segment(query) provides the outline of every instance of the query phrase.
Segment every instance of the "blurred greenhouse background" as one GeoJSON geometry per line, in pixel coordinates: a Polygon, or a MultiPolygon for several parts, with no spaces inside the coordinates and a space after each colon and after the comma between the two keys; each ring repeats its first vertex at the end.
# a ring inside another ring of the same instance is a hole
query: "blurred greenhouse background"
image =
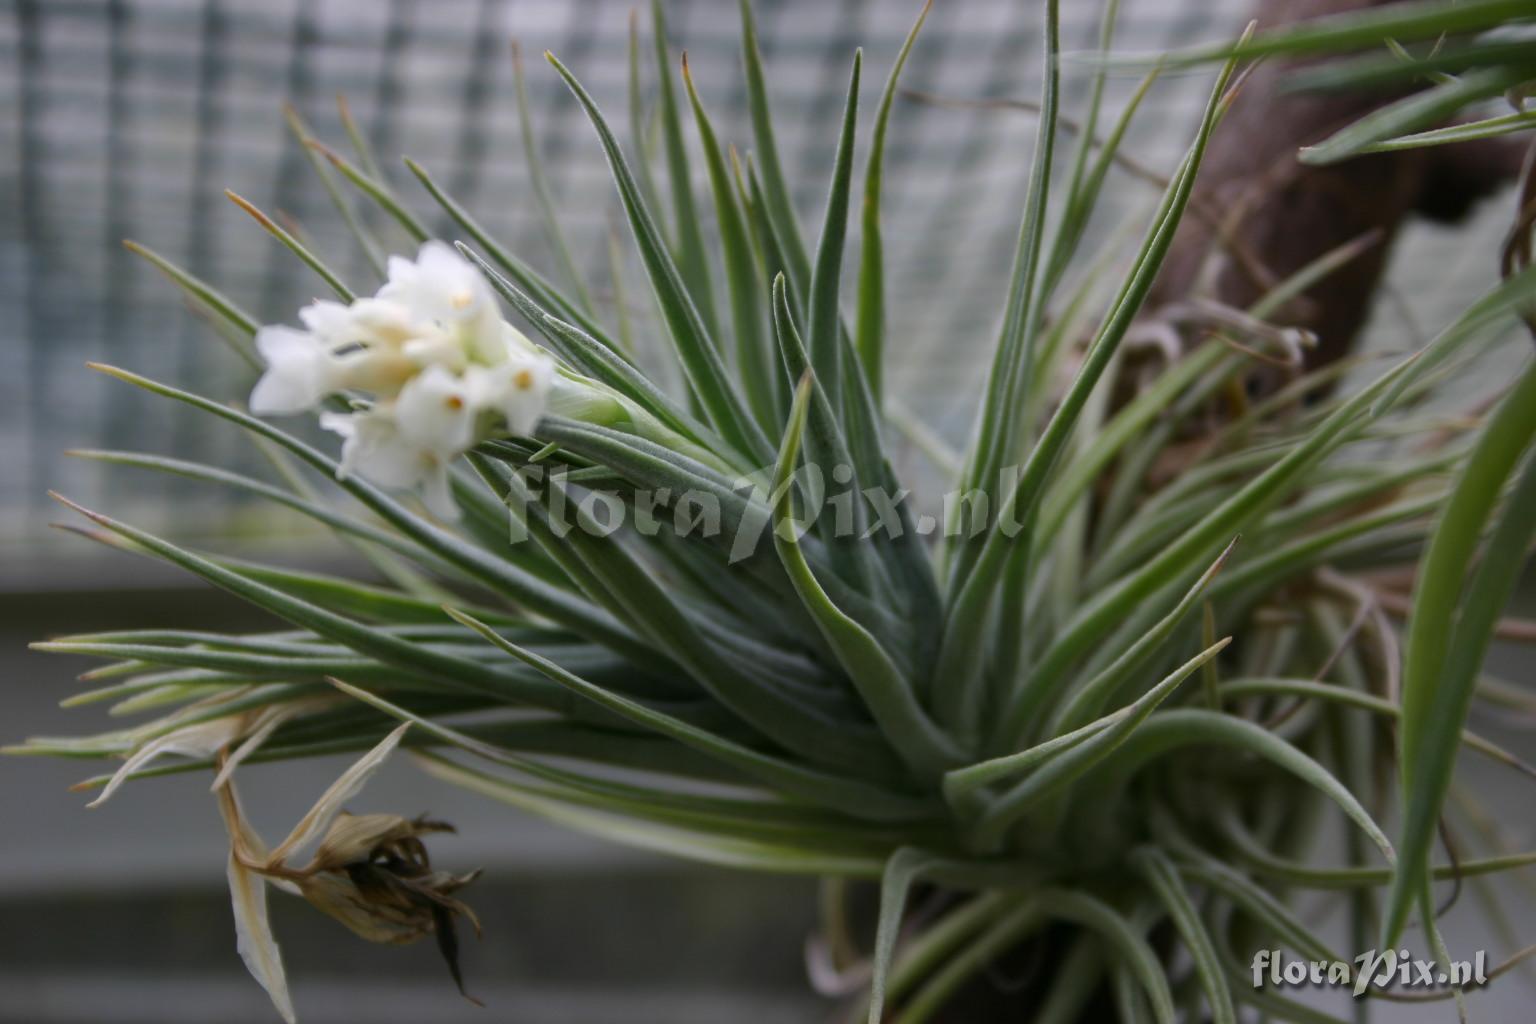
{"type": "MultiPolygon", "coordinates": [[[[525,55],[538,143],[578,258],[604,304],[616,298],[608,260],[617,202],[589,125],[539,54],[553,49],[615,115],[623,111],[631,0],[0,0],[0,531],[0,664],[7,685],[4,741],[79,726],[54,705],[77,665],[21,653],[24,641],[68,628],[149,625],[171,613],[190,624],[247,625],[251,615],[219,599],[169,592],[170,572],[50,530],[49,487],[139,525],[228,549],[311,535],[306,524],[201,485],[62,458],[65,448],[109,446],[258,469],[262,459],[243,437],[83,368],[92,359],[239,401],[252,377],[155,271],[119,243],[129,237],[202,275],[264,322],[287,321],[324,286],[221,193],[226,187],[293,224],[361,290],[372,274],[282,117],[290,103],[324,140],[344,146],[338,94],[387,163],[398,193],[452,238],[397,156],[412,155],[529,264],[553,271],[520,144],[508,41],[516,36],[525,55]]],[[[768,1021],[814,1019],[819,1005],[803,995],[798,950],[813,909],[808,885],[729,878],[614,851],[437,790],[397,765],[383,784],[403,807],[475,823],[443,857],[490,866],[491,936],[466,954],[471,989],[493,1002],[489,1017],[460,1005],[429,951],[365,948],[300,906],[275,909],[301,1004],[313,1020],[768,1021]],[[669,989],[641,992],[624,986],[659,973],[669,989]],[[607,988],[583,987],[594,962],[607,988]]],[[[235,956],[222,894],[222,840],[211,802],[195,817],[202,780],[173,779],[128,793],[94,816],[61,789],[82,774],[66,763],[0,763],[0,1021],[269,1019],[235,956]]],[[[945,438],[964,441],[1011,258],[1034,123],[1028,111],[902,98],[896,107],[886,159],[892,391],[945,438]]],[[[872,105],[919,0],[757,0],[787,171],[803,216],[820,209],[851,51],[865,48],[864,102],[872,105]]],[[[1040,5],[1016,0],[939,0],[903,77],[910,90],[953,100],[1029,98],[1039,79],[1040,5]]],[[[1509,204],[1490,203],[1457,229],[1416,224],[1404,235],[1371,331],[1387,341],[1437,327],[1492,280],[1509,204]]],[[[685,49],[704,100],[727,140],[748,144],[734,1],[666,0],[674,56],[685,49]]],[[[1118,48],[1151,51],[1227,37],[1240,28],[1249,0],[1123,0],[1118,48]]],[[[1170,74],[1157,84],[1125,147],[1143,164],[1167,170],[1185,146],[1209,77],[1170,74]]],[[[335,771],[331,763],[267,768],[251,802],[279,822],[335,771]]],[[[1100,3],[1064,3],[1063,45],[1080,54],[1094,46],[1100,3]]],[[[1143,208],[1156,197],[1143,181],[1117,173],[1110,212],[1143,208]]],[[[1072,114],[1087,85],[1086,61],[1067,66],[1065,113],[1072,114]]],[[[1110,79],[1111,117],[1140,77],[1128,72],[1110,79]]],[[[626,299],[645,323],[643,280],[631,262],[626,299]]],[[[364,219],[397,248],[405,242],[361,206],[364,219]]],[[[1111,239],[1113,216],[1094,226],[1101,243],[1111,239]]]]}

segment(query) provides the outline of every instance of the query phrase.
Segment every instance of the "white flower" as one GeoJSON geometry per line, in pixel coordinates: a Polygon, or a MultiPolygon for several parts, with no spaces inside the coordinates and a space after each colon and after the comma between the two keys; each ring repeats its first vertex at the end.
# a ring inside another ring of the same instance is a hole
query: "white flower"
{"type": "Polygon", "coordinates": [[[352,388],[383,396],[394,395],[422,366],[410,349],[414,346],[422,353],[426,344],[439,344],[447,335],[427,322],[417,320],[409,309],[394,302],[365,298],[349,305],[326,301],[317,302],[299,311],[307,332],[284,326],[263,327],[257,334],[256,345],[268,367],[250,396],[251,411],[265,415],[290,414],[314,409],[326,395],[352,388]]]}
{"type": "Polygon", "coordinates": [[[505,364],[499,406],[509,432],[515,435],[529,435],[546,410],[550,393],[556,374],[553,360],[539,351],[531,350],[513,352],[505,364]]]}
{"type": "Polygon", "coordinates": [[[355,474],[384,487],[404,489],[420,486],[423,500],[430,511],[441,518],[451,520],[458,518],[458,509],[452,499],[447,466],[457,451],[445,453],[421,445],[401,431],[394,409],[387,406],[377,406],[366,411],[350,414],[324,413],[319,425],[344,437],[339,479],[355,474]]]}
{"type": "Polygon", "coordinates": [[[382,397],[395,395],[429,360],[420,357],[427,345],[447,348],[443,332],[418,316],[412,309],[399,303],[377,298],[363,298],[344,308],[335,303],[317,303],[300,312],[300,316],[332,351],[339,364],[338,382],[342,388],[360,390],[382,397]]]}
{"type": "Polygon", "coordinates": [[[346,304],[325,300],[319,300],[299,310],[299,318],[320,343],[331,348],[347,344],[353,336],[354,307],[358,304],[346,304]]]}
{"type": "Polygon", "coordinates": [[[267,326],[258,331],[254,343],[268,366],[251,394],[249,404],[252,411],[262,415],[286,415],[313,409],[323,397],[336,389],[336,367],[327,350],[314,335],[284,326],[267,326]]]}
{"type": "Polygon", "coordinates": [[[256,341],[269,366],[250,399],[256,413],[283,413],[314,409],[326,395],[344,391],[362,392],[373,401],[364,413],[323,413],[320,425],[345,437],[338,477],[354,474],[390,488],[420,487],[427,507],[442,518],[456,518],[447,465],[481,440],[502,421],[511,434],[528,435],[549,406],[557,379],[554,360],[502,319],[495,297],[481,272],[444,243],[427,242],[414,260],[391,257],[387,282],[376,295],[347,304],[319,300],[299,312],[306,331],[285,327],[263,328],[256,341]]]}
{"type": "Polygon", "coordinates": [[[454,375],[439,366],[430,366],[409,381],[402,389],[394,405],[394,417],[397,429],[404,439],[422,448],[450,458],[468,449],[475,441],[477,417],[485,407],[483,388],[478,379],[488,371],[476,367],[476,377],[454,375]]]}
{"type": "Polygon", "coordinates": [[[490,286],[478,269],[449,246],[439,241],[428,241],[422,245],[414,262],[403,257],[391,256],[388,262],[388,282],[378,293],[379,298],[396,301],[410,308],[416,316],[440,328],[453,338],[472,361],[488,364],[499,362],[504,350],[500,312],[490,286]]]}
{"type": "MultiPolygon", "coordinates": [[[[475,413],[495,413],[503,419],[508,432],[517,435],[528,435],[549,407],[552,389],[557,379],[554,360],[532,347],[508,347],[499,363],[490,366],[472,365],[456,378],[434,374],[430,385],[423,381],[422,388],[441,395],[448,404],[459,398],[475,413]]],[[[438,406],[427,406],[426,412],[443,416],[438,406]]],[[[432,371],[424,371],[419,381],[432,371]]]]}

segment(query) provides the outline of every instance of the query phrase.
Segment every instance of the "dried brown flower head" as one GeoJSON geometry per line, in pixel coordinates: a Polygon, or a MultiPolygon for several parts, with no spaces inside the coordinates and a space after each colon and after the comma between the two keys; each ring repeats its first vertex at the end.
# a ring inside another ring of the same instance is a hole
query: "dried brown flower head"
{"type": "Polygon", "coordinates": [[[422,817],[411,819],[392,814],[353,815],[342,809],[397,746],[407,727],[402,725],[342,774],[299,822],[285,840],[270,852],[244,818],[232,778],[226,775],[217,793],[231,840],[229,878],[233,897],[239,950],[251,972],[267,990],[285,1020],[294,1021],[280,956],[267,919],[264,890],[268,884],[301,897],[369,942],[407,944],[433,934],[460,993],[478,1004],[465,990],[458,961],[456,918],[464,915],[479,935],[481,926],[473,911],[453,894],[478,877],[478,871],[458,875],[432,868],[423,836],[454,831],[452,825],[422,817]],[[296,862],[296,854],[314,842],[314,853],[305,864],[296,862]]]}

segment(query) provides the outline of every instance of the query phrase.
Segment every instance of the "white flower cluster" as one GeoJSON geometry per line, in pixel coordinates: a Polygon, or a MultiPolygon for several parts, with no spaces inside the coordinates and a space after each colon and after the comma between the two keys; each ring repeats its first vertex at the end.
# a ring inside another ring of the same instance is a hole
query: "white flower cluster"
{"type": "Polygon", "coordinates": [[[553,361],[502,319],[495,297],[483,275],[449,246],[432,240],[423,245],[416,260],[390,257],[387,282],[375,296],[345,304],[320,300],[299,312],[306,331],[284,326],[262,327],[255,342],[268,367],[250,396],[250,410],[265,416],[313,411],[326,396],[340,392],[363,392],[372,402],[363,412],[321,414],[320,425],[345,437],[340,473],[355,472],[377,484],[392,487],[421,487],[424,501],[435,514],[452,519],[457,513],[449,491],[448,464],[499,425],[517,436],[531,432],[546,407],[556,371],[553,361]]]}

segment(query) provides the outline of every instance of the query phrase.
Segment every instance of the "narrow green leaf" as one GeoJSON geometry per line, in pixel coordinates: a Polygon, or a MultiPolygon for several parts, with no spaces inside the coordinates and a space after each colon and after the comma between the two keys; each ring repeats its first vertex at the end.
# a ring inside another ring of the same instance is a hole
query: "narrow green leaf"
{"type": "Polygon", "coordinates": [[[900,1024],[922,1024],[945,1009],[963,986],[981,974],[1001,956],[1018,946],[1025,937],[1039,930],[1045,922],[1045,915],[1029,897],[1025,896],[1018,904],[1003,914],[985,931],[942,965],[902,1009],[900,1024]]]}
{"type": "Polygon", "coordinates": [[[977,840],[985,850],[999,846],[1007,831],[1044,800],[1059,792],[1109,757],[1135,733],[1183,681],[1232,642],[1229,636],[1217,642],[1176,669],[1139,699],[1127,707],[1122,717],[1049,759],[1009,790],[989,803],[975,829],[977,840]]]}
{"type": "MultiPolygon", "coordinates": [[[[807,465],[819,477],[825,493],[831,493],[837,481],[834,475],[838,466],[852,470],[852,457],[832,402],[811,364],[811,358],[795,326],[783,275],[775,277],[772,290],[774,327],[781,359],[788,375],[808,391],[805,415],[807,465]]],[[[863,541],[867,522],[866,507],[858,498],[859,487],[856,475],[843,485],[854,498],[849,507],[845,533],[839,530],[839,511],[834,502],[825,500],[812,519],[826,549],[834,572],[857,590],[870,594],[875,580],[869,545],[863,541]]]]}
{"type": "Polygon", "coordinates": [[[1492,117],[1383,140],[1363,147],[1358,152],[1389,152],[1486,139],[1536,129],[1536,111],[1523,111],[1517,113],[1492,117]]]}
{"type": "Polygon", "coordinates": [[[244,577],[237,572],[135,528],[86,509],[55,495],[59,500],[105,528],[125,537],[152,554],[179,566],[209,582],[290,621],[378,660],[469,691],[568,713],[573,705],[544,687],[465,658],[434,651],[430,647],[402,640],[244,577]]]}
{"type": "Polygon", "coordinates": [[[633,318],[630,308],[625,277],[623,250],[616,232],[610,229],[606,236],[607,243],[606,248],[610,278],[611,299],[617,323],[619,351],[632,361],[637,351],[633,318]]]}
{"type": "Polygon", "coordinates": [[[514,88],[520,133],[529,179],[540,214],[545,235],[575,296],[577,305],[591,316],[595,311],[584,277],[577,267],[561,224],[561,220],[552,196],[537,145],[520,47],[514,38],[511,45],[514,88]]]}
{"type": "Polygon", "coordinates": [[[507,640],[487,625],[455,609],[446,609],[452,617],[473,629],[495,645],[544,673],[553,681],[631,721],[720,760],[785,793],[821,806],[829,806],[857,819],[875,821],[920,821],[934,812],[933,804],[923,799],[905,796],[850,778],[818,772],[799,763],[756,751],[591,683],[550,660],[507,640]]]}
{"type": "MultiPolygon", "coordinates": [[[[1035,288],[1049,196],[1059,97],[1059,5],[1057,0],[1047,0],[1045,11],[1043,78],[1041,108],[1020,231],[1014,254],[1001,334],[994,353],[967,483],[968,488],[986,487],[1027,441],[1028,424],[1020,422],[1027,405],[1023,400],[1033,371],[1034,349],[1043,312],[1036,300],[1035,288]]],[[[952,688],[959,693],[974,692],[974,686],[967,682],[952,688]]],[[[970,558],[963,557],[956,561],[963,573],[970,558]]]]}
{"type": "Polygon", "coordinates": [[[1175,1024],[1177,1017],[1165,969],[1146,940],[1124,916],[1098,898],[1081,892],[1059,889],[1045,889],[1033,896],[1041,910],[1051,917],[1076,923],[1098,934],[1119,954],[1150,1000],[1157,1024],[1175,1024]]]}
{"type": "MultiPolygon", "coordinates": [[[[1238,699],[1249,696],[1287,696],[1322,699],[1392,718],[1401,717],[1401,707],[1386,699],[1343,686],[1301,679],[1243,677],[1220,684],[1219,693],[1225,699],[1238,699]]],[[[1460,732],[1460,742],[1468,748],[1531,776],[1536,776],[1536,770],[1506,749],[1467,729],[1460,732]]]]}
{"type": "MultiPolygon", "coordinates": [[[[835,767],[844,773],[878,776],[890,772],[894,762],[880,736],[866,727],[836,717],[798,694],[765,678],[764,666],[732,658],[705,634],[701,621],[670,592],[664,581],[615,537],[607,537],[583,506],[573,502],[576,522],[560,541],[599,585],[607,608],[683,667],[701,688],[757,732],[810,761],[835,767]]],[[[544,496],[549,500],[560,486],[552,481],[544,496]]],[[[542,512],[543,506],[531,501],[526,503],[528,510],[542,512]]]]}
{"type": "Polygon", "coordinates": [[[946,773],[943,786],[946,799],[953,807],[962,808],[967,798],[986,785],[1028,770],[1078,745],[1124,718],[1131,708],[1126,707],[1104,716],[1068,733],[1061,734],[1025,750],[954,769],[946,773]]]}
{"type": "Polygon", "coordinates": [[[422,222],[401,203],[387,183],[371,176],[319,141],[311,139],[307,145],[322,155],[350,182],[384,211],[418,244],[426,241],[431,237],[431,233],[422,222]]]}
{"type": "Polygon", "coordinates": [[[745,219],[738,204],[731,176],[713,129],[696,90],[687,60],[684,54],[683,77],[700,138],[713,195],[729,291],[738,376],[761,429],[770,436],[778,432],[781,421],[777,404],[778,384],[776,377],[783,372],[775,359],[765,328],[765,314],[760,302],[760,284],[745,219]]]}
{"type": "Polygon", "coordinates": [[[1182,866],[1183,873],[1219,892],[1255,919],[1273,931],[1280,940],[1302,955],[1311,959],[1332,961],[1344,959],[1306,925],[1282,902],[1269,891],[1240,872],[1213,858],[1201,856],[1196,863],[1182,866]]]}
{"type": "Polygon", "coordinates": [[[740,0],[743,58],[749,110],[753,128],[756,165],[761,175],[762,206],[767,220],[772,226],[791,288],[791,296],[803,303],[810,292],[811,264],[799,226],[792,196],[787,185],[777,147],[764,69],[750,0],[740,0]]]}
{"type": "Polygon", "coordinates": [[[1082,1019],[1085,1007],[1102,989],[1106,956],[1093,934],[1085,933],[1075,938],[1051,980],[1044,999],[1031,1024],[1071,1024],[1082,1019]]]}
{"type": "Polygon", "coordinates": [[[334,678],[329,681],[341,691],[401,721],[413,723],[418,730],[491,763],[515,770],[554,787],[543,792],[560,801],[667,825],[751,839],[793,842],[815,847],[842,845],[854,847],[879,842],[879,832],[861,832],[858,826],[820,808],[801,807],[755,797],[718,796],[689,793],[651,785],[633,784],[569,769],[530,758],[418,714],[369,691],[334,678]]]}
{"type": "MultiPolygon", "coordinates": [[[[1018,527],[1032,516],[1047,479],[1065,447],[1088,396],[1098,382],[1147,293],[1169,245],[1193,185],[1193,178],[1218,113],[1232,68],[1228,64],[1215,86],[1195,141],[1164,199],[1163,206],[1108,316],[1091,345],[1078,374],[1029,455],[1015,483],[1004,500],[971,568],[955,580],[955,592],[945,624],[938,674],[970,692],[979,688],[979,675],[974,664],[996,590],[1018,527]]],[[[1004,746],[1014,746],[1014,738],[1021,735],[1030,709],[1016,704],[1000,718],[994,732],[1007,737],[1004,746]]],[[[963,706],[968,697],[963,693],[956,695],[957,708],[963,706]]]]}
{"type": "Polygon", "coordinates": [[[792,519],[790,484],[800,447],[813,380],[808,374],[801,381],[786,429],[774,475],[774,546],[802,601],[879,726],[918,778],[931,780],[961,760],[959,748],[928,717],[917,701],[914,691],[873,636],[833,604],[817,580],[800,549],[792,519]]]}
{"type": "Polygon", "coordinates": [[[546,54],[588,115],[602,144],[644,263],[691,388],[713,424],[746,458],[766,457],[771,449],[730,381],[717,350],[650,213],[646,209],[635,180],[616,141],[591,96],[552,54],[546,54]]]}
{"type": "Polygon", "coordinates": [[[1363,116],[1321,142],[1301,150],[1300,158],[1303,163],[1318,165],[1331,164],[1362,152],[1374,144],[1436,124],[1470,104],[1496,96],[1536,75],[1536,70],[1530,67],[1504,68],[1497,67],[1469,73],[1462,77],[1413,94],[1363,116]]]}
{"type": "Polygon", "coordinates": [[[711,832],[662,826],[571,805],[567,800],[551,798],[530,787],[461,766],[437,754],[419,754],[426,772],[446,781],[489,796],[573,830],[627,846],[729,868],[796,875],[872,878],[878,874],[879,861],[874,857],[805,849],[791,845],[717,835],[711,832]]]}
{"type": "Polygon", "coordinates": [[[881,221],[881,199],[884,152],[889,119],[902,70],[932,5],[932,0],[925,0],[924,6],[898,52],[879,101],[866,165],[861,216],[861,240],[855,346],[876,405],[882,404],[885,324],[884,249],[881,221]]]}
{"type": "Polygon", "coordinates": [[[1462,470],[1437,523],[1420,566],[1405,647],[1400,744],[1400,778],[1404,815],[1399,840],[1402,858],[1395,876],[1382,930],[1388,945],[1395,944],[1424,882],[1436,828],[1480,666],[1495,623],[1519,575],[1536,526],[1536,462],[1528,462],[1490,538],[1480,564],[1469,573],[1467,568],[1505,487],[1536,438],[1536,366],[1528,366],[1492,416],[1462,470]]]}
{"type": "MultiPolygon", "coordinates": [[[[901,998],[954,953],[956,949],[993,921],[1007,906],[1009,894],[999,892],[980,894],[946,913],[938,920],[911,937],[907,945],[889,968],[883,988],[885,1001],[891,1002],[901,998]]],[[[869,993],[866,989],[857,1008],[850,1011],[848,1018],[852,1023],[868,1017],[869,993]]]]}
{"type": "MultiPolygon", "coordinates": [[[[504,559],[492,556],[406,509],[377,488],[351,475],[337,482],[398,531],[437,556],[499,592],[579,632],[636,658],[640,663],[655,665],[657,655],[584,600],[555,588],[504,559]]],[[[151,392],[188,404],[238,425],[279,445],[316,469],[335,478],[340,467],[333,459],[268,423],[217,402],[148,379],[119,368],[90,364],[93,368],[151,392]]]]}
{"type": "Polygon", "coordinates": [[[872,971],[867,1019],[868,1024],[883,1024],[886,993],[886,980],[889,975],[909,893],[913,885],[944,862],[944,858],[916,847],[901,847],[892,853],[885,863],[881,876],[879,907],[875,945],[870,957],[872,971]]]}
{"type": "MultiPolygon", "coordinates": [[[[445,593],[439,585],[410,564],[406,559],[376,544],[357,541],[344,534],[342,539],[359,551],[368,562],[396,587],[414,596],[434,599],[440,603],[445,593]]],[[[305,500],[318,505],[325,503],[321,493],[289,454],[265,439],[253,436],[254,443],[291,491],[305,500]]]]}
{"type": "Polygon", "coordinates": [[[842,338],[839,299],[849,204],[862,52],[856,51],[849,83],[824,219],[811,277],[805,339],[812,366],[835,415],[839,415],[843,402],[842,338]]]}
{"type": "Polygon", "coordinates": [[[1273,29],[1234,44],[1218,44],[1175,53],[1168,59],[1177,65],[1238,58],[1243,60],[1265,56],[1346,52],[1394,40],[1405,42],[1480,31],[1536,18],[1527,0],[1464,0],[1450,5],[1438,0],[1417,0],[1320,17],[1273,29]]]}
{"type": "Polygon", "coordinates": [[[1237,1024],[1237,1016],[1231,992],[1217,954],[1213,937],[1203,921],[1199,910],[1184,887],[1178,871],[1165,854],[1153,847],[1144,847],[1132,860],[1167,910],[1194,963],[1195,971],[1210,1007],[1212,1024],[1237,1024]]]}
{"type": "Polygon", "coordinates": [[[1188,527],[1183,534],[1121,582],[1097,592],[1063,628],[1037,664],[1028,688],[1020,689],[1004,720],[1005,737],[1023,736],[1035,714],[1064,682],[1066,667],[1089,648],[1111,624],[1121,621],[1154,594],[1166,590],[1169,579],[1179,580],[1192,561],[1205,558],[1215,545],[1242,529],[1320,459],[1369,422],[1368,411],[1379,397],[1414,368],[1414,358],[1408,359],[1349,399],[1268,469],[1220,503],[1217,509],[1188,527]]]}
{"type": "Polygon", "coordinates": [[[74,450],[69,455],[109,464],[148,469],[225,486],[266,499],[296,511],[340,533],[381,546],[413,560],[432,559],[431,555],[397,535],[356,520],[317,503],[302,498],[274,485],[246,476],[204,464],[141,453],[97,450],[74,450]]]}
{"type": "Polygon", "coordinates": [[[220,336],[243,339],[243,343],[234,344],[235,352],[254,368],[261,369],[263,364],[254,347],[252,341],[260,326],[257,320],[209,285],[148,248],[130,240],[124,240],[123,247],[147,260],[177,286],[198,307],[209,311],[232,329],[231,333],[220,336]]]}
{"type": "Polygon", "coordinates": [[[652,137],[648,131],[642,77],[642,60],[639,33],[640,9],[636,7],[630,10],[627,44],[627,108],[632,145],[637,157],[635,165],[640,190],[648,209],[658,210],[662,208],[659,193],[655,185],[650,164],[652,137]]]}
{"type": "Polygon", "coordinates": [[[353,116],[344,94],[338,94],[336,98],[339,119],[351,145],[366,172],[376,178],[382,178],[383,171],[374,148],[353,116]]]}
{"type": "MultiPolygon", "coordinates": [[[[271,566],[228,558],[215,560],[254,580],[288,592],[333,611],[355,617],[392,625],[413,624],[439,624],[445,622],[440,600],[429,600],[388,588],[365,584],[346,578],[271,566]]],[[[506,611],[474,606],[470,610],[487,621],[505,624],[515,621],[506,611]]]]}
{"type": "MultiPolygon", "coordinates": [[[[294,106],[284,103],[284,115],[291,132],[349,231],[353,236],[375,274],[381,278],[385,275],[386,265],[378,241],[358,217],[351,204],[336,182],[331,169],[318,150],[309,145],[314,137],[294,106]]],[[[350,123],[350,118],[344,118],[344,123],[350,123]]]]}
{"type": "MultiPolygon", "coordinates": [[[[1086,112],[1081,116],[1078,145],[1066,185],[1066,204],[1061,214],[1041,284],[1039,302],[1043,306],[1048,304],[1078,245],[1097,202],[1100,187],[1128,126],[1157,73],[1156,68],[1146,76],[1141,86],[1131,97],[1108,138],[1101,142],[1096,136],[1109,67],[1103,64],[1094,72],[1086,112]],[[1091,170],[1088,162],[1089,154],[1097,144],[1102,150],[1091,170]]],[[[1120,0],[1105,0],[1100,20],[1098,48],[1102,53],[1110,50],[1119,16],[1120,0]]]]}
{"type": "Polygon", "coordinates": [[[1436,75],[1461,73],[1471,69],[1499,65],[1536,64],[1536,45],[1527,40],[1489,41],[1474,39],[1461,43],[1439,37],[1426,49],[1410,52],[1397,45],[1395,40],[1386,40],[1386,52],[1373,50],[1361,56],[1306,64],[1286,76],[1282,87],[1288,91],[1363,90],[1420,84],[1436,75]]]}
{"type": "Polygon", "coordinates": [[[441,188],[417,162],[406,157],[405,164],[430,195],[508,277],[542,306],[551,309],[609,347],[614,348],[600,324],[578,305],[564,295],[558,288],[504,248],[459,204],[441,188]]]}
{"type": "Polygon", "coordinates": [[[356,296],[340,279],[338,275],[321,261],[318,256],[290,232],[275,222],[252,203],[227,188],[223,194],[252,217],[265,230],[296,255],[321,277],[343,303],[351,303],[356,296]]]}
{"type": "Polygon", "coordinates": [[[1130,736],[1103,770],[1113,772],[1117,780],[1124,780],[1151,759],[1176,749],[1207,744],[1227,746],[1264,758],[1313,787],[1336,803],[1340,808],[1380,850],[1390,865],[1397,860],[1391,843],[1356,797],[1320,764],[1288,742],[1255,723],[1227,714],[1195,709],[1174,709],[1152,715],[1130,736]]]}
{"type": "Polygon", "coordinates": [[[653,39],[658,72],[658,111],[673,204],[676,259],[679,271],[708,336],[718,345],[721,339],[709,266],[709,256],[705,244],[693,193],[692,177],[672,78],[674,69],[668,50],[666,24],[661,0],[652,0],[653,39]]]}

